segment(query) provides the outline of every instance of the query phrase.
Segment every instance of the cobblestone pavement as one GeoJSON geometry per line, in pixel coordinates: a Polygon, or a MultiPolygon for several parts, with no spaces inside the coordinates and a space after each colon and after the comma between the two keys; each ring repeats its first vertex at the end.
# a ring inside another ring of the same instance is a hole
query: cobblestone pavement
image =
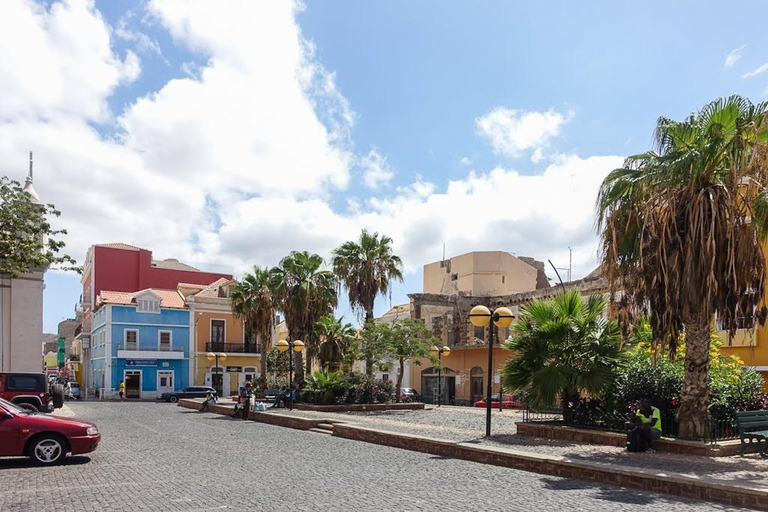
{"type": "Polygon", "coordinates": [[[492,437],[488,440],[484,439],[485,427],[485,409],[464,407],[445,406],[439,407],[427,406],[426,410],[337,413],[323,413],[308,411],[289,411],[278,409],[282,414],[292,414],[315,418],[332,418],[376,429],[424,436],[455,441],[478,441],[485,445],[551,455],[558,455],[574,459],[665,471],[692,476],[705,475],[715,479],[765,484],[768,470],[768,461],[754,454],[743,457],[716,457],[685,456],[665,453],[629,453],[622,448],[598,445],[575,444],[571,442],[516,436],[515,421],[522,421],[522,413],[516,410],[492,411],[492,437]]]}
{"type": "Polygon", "coordinates": [[[184,409],[170,404],[140,403],[86,402],[68,404],[77,417],[97,422],[104,439],[99,447],[90,457],[73,457],[63,466],[48,468],[33,467],[26,459],[0,459],[0,507],[1,511],[54,510],[100,511],[105,510],[414,510],[518,510],[525,511],[556,510],[625,511],[649,509],[671,511],[688,510],[707,511],[727,508],[676,497],[552,477],[359,442],[184,409]]]}

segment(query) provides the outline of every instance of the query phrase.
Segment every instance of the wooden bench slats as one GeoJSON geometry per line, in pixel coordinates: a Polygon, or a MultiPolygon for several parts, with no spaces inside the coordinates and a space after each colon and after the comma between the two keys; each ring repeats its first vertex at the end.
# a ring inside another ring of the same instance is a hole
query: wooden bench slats
{"type": "Polygon", "coordinates": [[[736,413],[736,417],[739,431],[741,444],[740,451],[741,455],[751,452],[757,452],[764,457],[768,456],[768,429],[768,411],[745,411],[736,413]]]}

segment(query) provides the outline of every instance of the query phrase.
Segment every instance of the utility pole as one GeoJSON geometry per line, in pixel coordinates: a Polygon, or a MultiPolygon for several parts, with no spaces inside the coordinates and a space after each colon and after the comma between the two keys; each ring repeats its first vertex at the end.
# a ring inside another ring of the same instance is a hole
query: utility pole
{"type": "Polygon", "coordinates": [[[572,249],[569,245],[568,247],[569,251],[569,261],[568,278],[568,282],[572,281],[572,249]]]}

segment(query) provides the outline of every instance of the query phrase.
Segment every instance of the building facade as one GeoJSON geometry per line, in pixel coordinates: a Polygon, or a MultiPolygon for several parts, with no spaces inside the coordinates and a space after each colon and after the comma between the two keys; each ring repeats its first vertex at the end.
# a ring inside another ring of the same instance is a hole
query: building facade
{"type": "Polygon", "coordinates": [[[97,299],[92,319],[90,362],[94,388],[98,389],[100,398],[114,398],[121,380],[125,382],[127,398],[155,399],[165,392],[177,391],[191,383],[194,375],[190,338],[190,313],[181,294],[175,290],[148,289],[133,293],[102,291],[97,299]]]}
{"type": "Polygon", "coordinates": [[[218,391],[220,396],[235,395],[241,386],[247,381],[255,382],[260,376],[260,359],[262,355],[262,347],[267,340],[260,340],[245,331],[242,321],[233,314],[230,293],[236,282],[231,279],[222,278],[205,287],[184,282],[178,286],[179,293],[184,297],[190,313],[190,328],[193,333],[194,360],[193,365],[193,382],[198,385],[206,385],[214,387],[218,391]],[[211,361],[207,358],[209,353],[218,354],[219,358],[211,361]]]}
{"type": "MultiPolygon", "coordinates": [[[[44,275],[47,268],[32,268],[29,273],[14,278],[9,274],[0,273],[0,371],[33,372],[41,372],[43,328],[43,303],[44,275]]],[[[29,173],[23,189],[34,203],[41,203],[33,184],[32,154],[30,151],[30,162],[29,173]]]]}
{"type": "Polygon", "coordinates": [[[81,281],[82,293],[75,309],[79,323],[75,338],[80,359],[84,363],[81,368],[85,394],[93,393],[100,385],[103,379],[95,373],[96,369],[88,366],[88,362],[93,359],[91,339],[92,333],[92,314],[96,306],[96,299],[105,291],[134,293],[140,290],[151,289],[176,290],[178,283],[188,283],[207,285],[221,278],[232,279],[231,274],[205,272],[174,259],[157,260],[153,258],[151,251],[123,243],[96,244],[89,248],[84,263],[81,281]]]}
{"type": "Polygon", "coordinates": [[[493,388],[497,393],[502,381],[497,370],[511,354],[500,345],[509,335],[509,329],[500,330],[491,325],[481,328],[474,327],[469,321],[469,311],[477,304],[485,305],[492,311],[500,306],[509,307],[517,317],[519,307],[535,299],[545,300],[567,289],[578,289],[582,294],[607,293],[607,283],[602,277],[594,276],[552,287],[545,276],[543,264],[530,258],[520,258],[501,252],[481,252],[460,256],[425,266],[425,288],[429,290],[442,290],[450,293],[428,293],[410,294],[410,318],[424,321],[441,344],[450,347],[452,353],[442,358],[443,372],[432,366],[428,359],[421,360],[421,366],[412,363],[410,373],[410,386],[416,388],[427,403],[438,400],[438,389],[441,389],[443,403],[468,405],[485,397],[488,378],[493,388]],[[488,345],[492,327],[496,330],[493,353],[493,369],[488,370],[488,345]],[[501,290],[508,293],[492,293],[501,290]]]}

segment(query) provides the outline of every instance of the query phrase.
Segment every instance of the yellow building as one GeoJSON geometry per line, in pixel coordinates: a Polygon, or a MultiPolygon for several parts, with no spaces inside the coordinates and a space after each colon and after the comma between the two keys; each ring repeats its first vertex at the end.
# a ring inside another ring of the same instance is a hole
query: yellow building
{"type": "MultiPolygon", "coordinates": [[[[451,349],[450,355],[442,357],[442,385],[443,403],[469,405],[485,396],[487,383],[490,377],[494,391],[498,392],[500,381],[498,370],[511,353],[499,346],[509,335],[509,329],[498,330],[494,343],[492,371],[488,371],[488,343],[491,332],[490,326],[476,328],[470,324],[468,315],[473,306],[483,304],[492,311],[501,306],[510,308],[516,317],[520,306],[534,299],[546,300],[563,291],[562,286],[551,287],[545,274],[543,263],[529,258],[517,257],[507,253],[497,251],[470,253],[424,266],[424,293],[410,295],[410,318],[424,321],[441,344],[451,349]]],[[[426,402],[431,402],[437,398],[439,375],[428,359],[423,359],[420,365],[410,365],[410,386],[418,390],[426,402]]],[[[565,289],[575,289],[584,294],[606,293],[608,284],[596,272],[581,280],[565,283],[565,289]]]]}
{"type": "Polygon", "coordinates": [[[217,389],[222,397],[237,394],[239,389],[248,380],[253,382],[260,377],[260,360],[262,343],[246,332],[241,321],[232,314],[230,293],[237,281],[220,279],[208,286],[182,283],[178,285],[178,290],[184,297],[190,312],[190,329],[193,334],[194,356],[194,384],[199,385],[209,385],[217,389]],[[218,360],[208,361],[208,353],[220,354],[218,360]]]}
{"type": "MultiPolygon", "coordinates": [[[[726,332],[722,331],[718,332],[723,344],[721,351],[724,355],[733,355],[737,356],[748,366],[755,368],[768,381],[768,321],[765,325],[761,326],[758,324],[756,328],[752,330],[748,329],[738,329],[735,336],[730,341],[726,332]]],[[[768,241],[763,246],[764,253],[768,254],[768,241]]],[[[768,382],[764,386],[764,391],[768,392],[768,382]]],[[[768,275],[767,277],[766,288],[768,290],[768,275]]],[[[763,299],[763,305],[767,301],[763,299]]]]}

